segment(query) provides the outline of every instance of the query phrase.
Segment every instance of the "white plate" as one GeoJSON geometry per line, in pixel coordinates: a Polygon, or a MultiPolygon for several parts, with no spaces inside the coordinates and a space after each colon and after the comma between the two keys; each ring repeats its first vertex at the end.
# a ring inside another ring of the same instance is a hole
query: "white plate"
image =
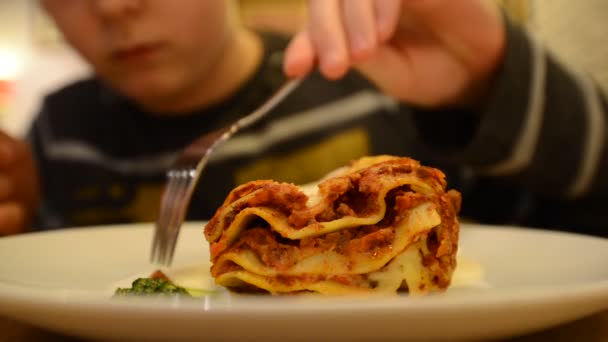
{"type": "MultiPolygon", "coordinates": [[[[461,253],[468,260],[478,261],[485,273],[481,281],[451,288],[446,293],[416,298],[406,296],[363,298],[332,298],[316,296],[248,296],[229,294],[225,291],[193,301],[182,299],[162,300],[143,298],[131,300],[110,299],[115,286],[124,285],[139,275],[146,275],[156,268],[147,262],[153,225],[139,225],[96,227],[30,234],[0,239],[0,314],[71,335],[101,339],[148,339],[171,340],[182,338],[292,340],[352,340],[489,338],[512,336],[567,322],[608,308],[608,240],[563,233],[462,224],[461,253]]],[[[213,286],[208,276],[208,252],[202,232],[203,223],[188,223],[181,233],[174,264],[168,274],[191,286],[213,286]],[[197,274],[187,279],[186,274],[197,274]]],[[[478,270],[468,267],[469,273],[475,275],[478,270]]]]}

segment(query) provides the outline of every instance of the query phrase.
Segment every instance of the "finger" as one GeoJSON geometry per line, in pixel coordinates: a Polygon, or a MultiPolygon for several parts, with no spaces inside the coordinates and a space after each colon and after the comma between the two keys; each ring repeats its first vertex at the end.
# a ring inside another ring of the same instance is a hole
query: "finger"
{"type": "Polygon", "coordinates": [[[20,233],[25,231],[25,212],[24,208],[15,202],[6,202],[4,203],[0,203],[0,235],[7,235],[20,233]]]}
{"type": "Polygon", "coordinates": [[[4,174],[0,174],[0,201],[8,199],[11,195],[13,191],[12,183],[9,178],[4,174]]]}
{"type": "Polygon", "coordinates": [[[386,42],[392,37],[396,29],[401,14],[400,9],[402,0],[374,0],[374,10],[375,14],[377,38],[379,42],[386,42]]]}
{"type": "Polygon", "coordinates": [[[312,42],[308,30],[303,30],[294,37],[287,48],[285,53],[284,64],[283,63],[284,73],[291,78],[296,78],[303,77],[311,71],[314,65],[315,58],[316,58],[312,42]]]}
{"type": "Polygon", "coordinates": [[[326,77],[332,79],[337,79],[343,76],[350,66],[346,37],[342,24],[342,20],[340,12],[340,0],[311,0],[309,8],[309,30],[314,48],[319,61],[321,73],[326,77]]]}
{"type": "Polygon", "coordinates": [[[373,52],[377,45],[377,38],[374,8],[374,2],[371,0],[342,0],[342,6],[343,14],[342,16],[348,39],[349,51],[354,60],[361,60],[370,56],[373,52]]]}

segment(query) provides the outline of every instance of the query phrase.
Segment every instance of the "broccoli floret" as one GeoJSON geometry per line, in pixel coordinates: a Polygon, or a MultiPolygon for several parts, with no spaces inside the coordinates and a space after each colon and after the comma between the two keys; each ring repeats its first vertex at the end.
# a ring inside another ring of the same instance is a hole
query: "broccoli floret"
{"type": "Polygon", "coordinates": [[[119,288],[115,291],[115,295],[140,295],[144,296],[155,295],[183,295],[188,297],[192,297],[185,288],[178,286],[165,279],[143,278],[139,278],[132,282],[132,288],[119,288]]]}

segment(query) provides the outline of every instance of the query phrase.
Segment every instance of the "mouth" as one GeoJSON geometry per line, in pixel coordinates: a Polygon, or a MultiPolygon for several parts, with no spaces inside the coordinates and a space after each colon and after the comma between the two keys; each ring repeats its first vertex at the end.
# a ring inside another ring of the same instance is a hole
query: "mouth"
{"type": "Polygon", "coordinates": [[[154,43],[150,43],[136,44],[123,47],[116,49],[111,55],[112,60],[119,62],[126,63],[138,63],[148,61],[155,57],[163,49],[164,44],[160,42],[156,42],[154,43]]]}

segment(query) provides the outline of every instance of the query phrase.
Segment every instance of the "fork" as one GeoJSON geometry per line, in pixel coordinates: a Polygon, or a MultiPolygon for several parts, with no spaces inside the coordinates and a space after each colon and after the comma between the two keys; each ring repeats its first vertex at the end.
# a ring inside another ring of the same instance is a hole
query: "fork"
{"type": "Polygon", "coordinates": [[[233,123],[203,135],[195,140],[185,148],[179,157],[175,160],[167,173],[167,182],[165,190],[162,196],[160,212],[156,223],[150,258],[151,262],[169,266],[172,261],[180,229],[183,222],[194,190],[210,157],[217,147],[227,140],[240,130],[249,126],[256,122],[267,114],[300,84],[301,79],[292,79],[283,84],[278,90],[257,109],[233,123]]]}

